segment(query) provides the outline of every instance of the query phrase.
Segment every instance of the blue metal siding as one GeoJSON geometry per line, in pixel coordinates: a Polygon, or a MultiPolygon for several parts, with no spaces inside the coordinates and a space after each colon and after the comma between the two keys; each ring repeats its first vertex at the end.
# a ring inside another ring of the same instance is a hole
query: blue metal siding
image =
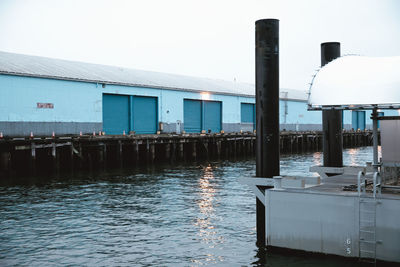
{"type": "Polygon", "coordinates": [[[313,124],[322,125],[322,118],[321,111],[307,111],[307,103],[305,102],[293,101],[289,100],[285,101],[281,99],[279,103],[280,105],[280,123],[284,123],[286,120],[286,124],[313,124]],[[287,114],[285,114],[285,105],[287,105],[287,114]]]}
{"type": "Polygon", "coordinates": [[[221,102],[213,101],[203,101],[204,111],[204,125],[203,129],[207,131],[211,129],[211,132],[220,132],[222,128],[222,124],[221,120],[222,116],[221,111],[222,110],[221,106],[221,102]]]}
{"type": "MultiPolygon", "coordinates": [[[[125,120],[127,116],[125,111],[118,113],[125,113],[122,117],[118,115],[116,119],[110,118],[117,108],[107,106],[111,103],[104,103],[103,95],[116,95],[123,98],[132,98],[131,104],[136,95],[150,97],[157,97],[157,120],[164,123],[168,131],[176,129],[175,124],[183,122],[186,132],[199,132],[203,130],[208,130],[201,118],[204,114],[201,109],[202,95],[198,93],[182,91],[164,90],[153,88],[148,88],[107,84],[104,88],[100,85],[92,83],[6,75],[0,74],[0,122],[23,122],[80,123],[73,131],[79,135],[79,131],[87,132],[98,131],[102,129],[108,134],[121,134],[124,129],[129,130],[134,130],[134,119],[128,111],[128,128],[125,120]],[[197,99],[198,110],[196,120],[187,119],[188,113],[185,112],[184,99],[197,99]],[[54,109],[44,109],[35,107],[37,103],[54,103],[54,109]],[[122,126],[113,127],[113,123],[117,124],[122,119],[122,126]],[[196,124],[193,128],[190,123],[196,124]],[[107,110],[114,110],[108,113],[107,110]]],[[[280,121],[287,124],[282,128],[293,129],[297,125],[304,125],[304,129],[308,127],[321,127],[321,111],[307,111],[307,103],[287,100],[288,114],[284,113],[284,100],[280,101],[280,121]]],[[[240,130],[240,122],[249,119],[241,118],[241,103],[249,104],[254,102],[254,98],[223,95],[210,94],[209,101],[219,101],[223,103],[221,113],[222,129],[228,132],[240,130]]],[[[362,128],[361,125],[352,125],[352,111],[346,110],[344,114],[345,127],[362,128]]],[[[371,111],[365,111],[366,128],[371,128],[372,122],[370,118],[371,111]]],[[[397,110],[385,110],[386,115],[399,115],[397,110]]],[[[118,108],[126,109],[126,99],[124,104],[118,108]]],[[[51,135],[52,129],[46,130],[51,135]]],[[[132,112],[133,106],[127,109],[132,112]]],[[[4,127],[0,131],[5,132],[4,127]]]]}
{"type": "Polygon", "coordinates": [[[122,134],[124,130],[127,134],[129,131],[129,96],[121,95],[115,95],[103,94],[103,130],[108,134],[122,134]]]}
{"type": "MultiPolygon", "coordinates": [[[[79,82],[30,77],[17,76],[0,74],[0,121],[7,122],[61,122],[98,123],[102,123],[102,92],[92,83],[79,82]],[[52,103],[55,108],[37,108],[37,103],[52,103]]],[[[78,133],[86,130],[77,128],[78,133]]],[[[49,135],[53,131],[49,129],[49,135]]]]}
{"type": "Polygon", "coordinates": [[[133,96],[132,110],[133,122],[133,130],[138,134],[153,134],[157,132],[158,125],[157,118],[157,97],[151,97],[133,96]]]}
{"type": "Polygon", "coordinates": [[[184,130],[189,133],[193,133],[200,132],[202,128],[202,102],[198,100],[194,100],[184,99],[184,130]]]}

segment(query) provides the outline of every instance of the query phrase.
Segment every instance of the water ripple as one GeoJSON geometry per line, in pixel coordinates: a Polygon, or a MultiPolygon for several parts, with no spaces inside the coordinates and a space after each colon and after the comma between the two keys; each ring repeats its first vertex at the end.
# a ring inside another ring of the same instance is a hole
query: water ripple
{"type": "MultiPolygon", "coordinates": [[[[255,175],[255,160],[240,160],[205,163],[194,165],[161,166],[144,170],[129,170],[91,174],[80,174],[74,177],[65,177],[58,179],[18,182],[9,181],[0,185],[0,266],[61,266],[65,265],[94,266],[199,266],[203,265],[236,266],[287,266],[298,262],[302,265],[319,266],[322,261],[273,255],[258,250],[255,244],[256,237],[255,224],[255,197],[248,188],[238,183],[238,177],[249,177],[255,175]]],[[[321,162],[321,152],[302,155],[283,155],[281,159],[281,174],[296,174],[304,176],[310,165],[321,162]]],[[[353,164],[370,157],[371,149],[350,150],[343,159],[349,164],[353,164]]]]}

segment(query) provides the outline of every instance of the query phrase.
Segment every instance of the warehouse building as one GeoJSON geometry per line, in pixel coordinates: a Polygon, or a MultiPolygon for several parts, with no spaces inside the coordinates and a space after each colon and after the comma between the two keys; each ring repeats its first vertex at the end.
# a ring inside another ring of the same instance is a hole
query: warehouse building
{"type": "MultiPolygon", "coordinates": [[[[3,52],[0,52],[0,131],[6,136],[26,136],[32,132],[36,135],[67,134],[91,133],[103,131],[107,134],[130,134],[153,134],[158,131],[169,133],[199,133],[203,131],[215,133],[222,130],[226,132],[253,131],[255,127],[255,108],[254,85],[250,84],[192,77],[109,66],[3,52]]],[[[292,130],[321,130],[321,113],[317,111],[307,111],[307,93],[289,89],[281,89],[281,101],[280,105],[281,129],[292,130]]],[[[365,127],[366,114],[353,117],[349,112],[344,122],[347,128],[355,128],[353,121],[357,120],[357,128],[365,127]]]]}

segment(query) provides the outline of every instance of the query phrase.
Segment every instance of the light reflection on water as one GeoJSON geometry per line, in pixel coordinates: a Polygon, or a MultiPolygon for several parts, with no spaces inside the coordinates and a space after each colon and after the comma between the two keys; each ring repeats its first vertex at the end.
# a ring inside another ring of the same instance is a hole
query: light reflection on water
{"type": "Polygon", "coordinates": [[[317,153],[313,153],[313,165],[322,165],[323,163],[323,154],[320,152],[315,152],[317,153]]]}
{"type": "MultiPolygon", "coordinates": [[[[46,179],[35,181],[3,181],[0,187],[0,266],[18,265],[41,266],[53,265],[124,266],[198,266],[203,265],[236,266],[247,265],[266,266],[319,266],[354,265],[337,259],[328,262],[318,259],[276,255],[258,249],[255,245],[255,197],[251,191],[237,181],[239,177],[255,176],[255,163],[253,159],[245,160],[216,162],[186,165],[168,166],[95,174],[81,174],[76,177],[65,177],[61,179],[46,179]]],[[[322,164],[322,152],[297,155],[281,155],[281,175],[314,175],[307,172],[310,166],[322,164]]],[[[372,160],[371,148],[347,149],[343,158],[346,165],[363,163],[372,160]]]]}
{"type": "MultiPolygon", "coordinates": [[[[360,164],[360,158],[365,159],[363,163],[364,166],[366,162],[372,162],[373,160],[372,151],[372,147],[367,150],[358,148],[351,148],[346,150],[347,153],[344,154],[344,161],[345,165],[352,166],[356,166],[360,164]]],[[[378,146],[378,160],[381,156],[381,146],[378,146]]]]}
{"type": "Polygon", "coordinates": [[[349,149],[348,152],[350,160],[349,166],[350,165],[351,166],[356,166],[357,152],[358,152],[357,149],[356,149],[352,148],[354,149],[349,149]]]}
{"type": "MultiPolygon", "coordinates": [[[[208,244],[210,248],[213,248],[215,243],[223,242],[223,237],[218,237],[213,221],[215,217],[215,210],[213,206],[215,199],[216,190],[210,182],[214,178],[213,171],[213,167],[209,165],[203,168],[203,175],[199,178],[198,183],[200,190],[199,194],[200,198],[197,202],[199,209],[200,214],[194,224],[196,226],[200,229],[198,235],[200,236],[202,243],[208,244]]],[[[215,263],[214,255],[207,254],[207,261],[214,261],[215,263]]]]}

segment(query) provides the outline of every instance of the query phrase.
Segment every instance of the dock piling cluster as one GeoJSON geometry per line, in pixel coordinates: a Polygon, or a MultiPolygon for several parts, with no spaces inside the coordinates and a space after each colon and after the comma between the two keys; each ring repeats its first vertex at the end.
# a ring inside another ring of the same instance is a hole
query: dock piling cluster
{"type": "MultiPolygon", "coordinates": [[[[9,176],[51,174],[66,172],[86,170],[100,170],[148,165],[164,162],[168,163],[183,162],[194,162],[204,160],[221,160],[255,156],[255,141],[256,137],[254,133],[229,133],[224,134],[188,134],[176,135],[172,134],[150,135],[93,136],[89,135],[60,137],[8,138],[0,139],[0,177],[9,176]]],[[[280,132],[280,153],[302,153],[322,150],[322,132],[280,132]]],[[[351,147],[372,145],[372,133],[368,131],[352,132],[343,132],[343,139],[344,147],[351,147]]]]}

